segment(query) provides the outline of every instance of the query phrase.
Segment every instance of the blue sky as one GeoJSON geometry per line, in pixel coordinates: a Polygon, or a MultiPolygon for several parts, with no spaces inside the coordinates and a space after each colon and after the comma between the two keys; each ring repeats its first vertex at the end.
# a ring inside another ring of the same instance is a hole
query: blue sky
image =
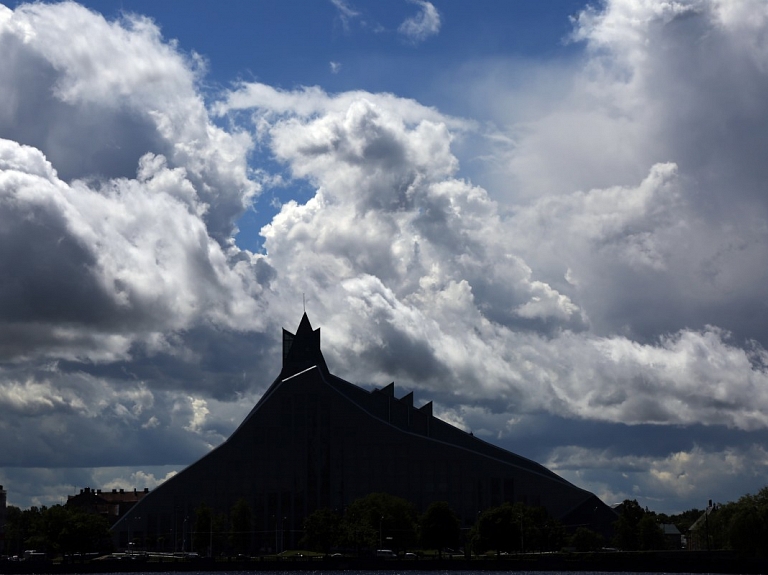
{"type": "Polygon", "coordinates": [[[558,57],[568,52],[565,40],[573,30],[569,19],[585,6],[580,0],[556,0],[545,3],[527,0],[517,2],[487,1],[479,8],[465,2],[453,1],[434,4],[441,14],[440,32],[426,41],[414,44],[398,35],[397,30],[401,23],[418,12],[418,5],[406,2],[385,3],[372,1],[347,4],[358,15],[346,16],[331,2],[276,1],[254,2],[236,0],[222,4],[193,0],[182,10],[174,3],[103,1],[84,4],[112,19],[130,11],[155,19],[166,38],[179,40],[181,50],[198,52],[209,61],[209,80],[225,86],[238,79],[255,79],[286,89],[302,85],[320,85],[332,92],[354,89],[397,92],[401,96],[423,99],[429,92],[430,79],[439,74],[442,68],[452,68],[477,58],[516,55],[535,58],[558,57]],[[330,61],[343,64],[338,74],[330,73],[330,61]]]}
{"type": "Polygon", "coordinates": [[[612,504],[629,497],[654,510],[672,512],[731,500],[764,487],[768,473],[768,269],[768,200],[764,154],[768,141],[768,10],[762,0],[651,0],[470,2],[329,0],[310,2],[170,2],[10,3],[0,9],[0,272],[0,432],[0,479],[13,505],[54,504],[83,487],[153,487],[227,438],[279,372],[280,328],[295,329],[305,303],[313,325],[323,329],[323,351],[333,373],[370,389],[394,381],[402,394],[414,391],[417,405],[433,400],[438,417],[543,464],[612,504]]]}
{"type": "MultiPolygon", "coordinates": [[[[205,89],[211,98],[238,81],[256,80],[287,91],[302,86],[320,86],[329,93],[357,90],[389,92],[440,108],[444,113],[463,115],[469,106],[473,118],[485,120],[483,107],[467,101],[465,92],[455,84],[457,75],[468,68],[511,57],[530,60],[579,58],[582,50],[571,38],[573,27],[570,19],[585,7],[581,0],[554,0],[546,3],[533,0],[484,2],[481,9],[471,3],[455,1],[434,4],[441,13],[440,33],[425,41],[413,42],[397,32],[402,22],[418,13],[417,3],[369,1],[345,4],[353,14],[347,14],[331,2],[279,1],[256,2],[236,1],[221,3],[197,0],[187,3],[183,10],[173,3],[106,1],[82,3],[109,18],[118,18],[129,11],[154,19],[166,39],[178,41],[180,50],[202,56],[206,64],[205,89]]],[[[275,213],[273,197],[305,197],[312,190],[299,187],[276,190],[260,197],[239,221],[238,243],[246,249],[261,249],[259,230],[275,213]]],[[[268,155],[253,163],[269,162],[268,155]]]]}

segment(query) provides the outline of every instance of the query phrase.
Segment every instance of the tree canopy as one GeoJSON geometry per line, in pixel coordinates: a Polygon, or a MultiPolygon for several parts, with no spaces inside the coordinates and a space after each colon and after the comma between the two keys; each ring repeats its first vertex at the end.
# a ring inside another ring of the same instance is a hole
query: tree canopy
{"type": "Polygon", "coordinates": [[[558,550],[562,545],[566,535],[561,524],[549,516],[544,508],[529,506],[522,503],[511,504],[507,502],[499,506],[491,508],[481,513],[472,533],[472,544],[476,552],[494,550],[499,554],[503,552],[519,552],[527,550],[558,550]]]}
{"type": "Polygon", "coordinates": [[[415,507],[405,499],[384,493],[373,493],[362,498],[355,500],[347,509],[343,519],[342,531],[347,543],[358,548],[362,546],[370,548],[386,547],[396,549],[405,549],[415,546],[417,539],[417,515],[415,507]]]}
{"type": "Polygon", "coordinates": [[[444,547],[458,547],[460,539],[460,522],[452,508],[444,500],[433,503],[428,507],[420,521],[420,542],[423,548],[436,549],[441,557],[444,547]]]}
{"type": "Polygon", "coordinates": [[[106,518],[75,507],[56,505],[51,507],[34,507],[23,511],[13,506],[7,508],[5,536],[6,544],[6,553],[12,555],[21,555],[26,549],[33,549],[50,554],[69,553],[82,553],[112,550],[112,542],[109,530],[109,523],[106,518]]]}

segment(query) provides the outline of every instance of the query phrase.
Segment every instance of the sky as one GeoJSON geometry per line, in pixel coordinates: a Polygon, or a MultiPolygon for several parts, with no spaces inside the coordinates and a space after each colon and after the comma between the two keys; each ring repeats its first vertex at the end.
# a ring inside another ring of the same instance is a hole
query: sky
{"type": "Polygon", "coordinates": [[[295,331],[304,308],[322,334],[324,355],[332,373],[371,390],[395,381],[399,396],[413,391],[417,407],[433,399],[437,416],[483,439],[539,462],[611,504],[630,498],[657,512],[671,513],[737,499],[768,484],[768,43],[768,5],[762,0],[459,1],[455,0],[202,1],[170,2],[95,0],[83,3],[7,3],[0,8],[0,477],[12,506],[53,505],[84,488],[153,488],[228,438],[280,371],[281,327],[295,331]]]}

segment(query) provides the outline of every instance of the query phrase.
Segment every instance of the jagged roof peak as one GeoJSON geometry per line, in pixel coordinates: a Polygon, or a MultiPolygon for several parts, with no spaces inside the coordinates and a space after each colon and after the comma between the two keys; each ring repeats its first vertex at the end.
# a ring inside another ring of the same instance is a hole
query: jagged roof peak
{"type": "Polygon", "coordinates": [[[304,312],[301,319],[300,323],[296,332],[296,336],[308,334],[313,332],[313,329],[307,314],[308,313],[304,312]]]}
{"type": "Polygon", "coordinates": [[[283,328],[283,365],[282,376],[287,377],[313,365],[317,365],[327,371],[327,367],[320,348],[320,329],[313,329],[306,312],[304,312],[301,321],[294,335],[283,328]]]}

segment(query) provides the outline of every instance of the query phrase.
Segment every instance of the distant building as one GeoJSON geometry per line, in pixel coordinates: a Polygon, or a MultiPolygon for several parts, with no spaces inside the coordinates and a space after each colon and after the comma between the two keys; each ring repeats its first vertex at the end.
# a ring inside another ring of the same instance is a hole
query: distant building
{"type": "Polygon", "coordinates": [[[111,525],[121,518],[139,501],[150,492],[147,487],[143,491],[118,489],[102,491],[100,488],[96,490],[86,487],[77,495],[68,496],[66,506],[79,508],[94,514],[98,514],[106,518],[111,525]]]}
{"type": "Polygon", "coordinates": [[[686,538],[689,550],[709,550],[711,545],[713,533],[710,530],[710,520],[713,514],[718,512],[718,505],[709,500],[707,507],[697,520],[689,527],[686,538]]]}
{"type": "Polygon", "coordinates": [[[550,514],[570,527],[584,526],[608,535],[617,515],[593,494],[579,488],[537,463],[490,444],[443,421],[432,415],[432,402],[416,409],[412,392],[397,399],[393,383],[370,392],[331,374],[320,350],[320,330],[313,330],[305,313],[295,335],[283,329],[283,365],[280,373],[230,439],[145,496],[112,527],[117,544],[123,548],[131,541],[148,548],[188,551],[196,510],[203,502],[217,513],[227,514],[241,497],[251,506],[253,520],[251,548],[277,551],[297,545],[305,516],[323,506],[342,512],[354,500],[374,492],[385,492],[408,499],[422,512],[434,501],[448,501],[466,528],[474,524],[480,511],[505,502],[519,502],[546,507],[550,514]]]}
{"type": "Polygon", "coordinates": [[[678,550],[684,547],[683,543],[684,537],[675,524],[665,523],[661,525],[664,536],[666,548],[672,550],[678,550]]]}

